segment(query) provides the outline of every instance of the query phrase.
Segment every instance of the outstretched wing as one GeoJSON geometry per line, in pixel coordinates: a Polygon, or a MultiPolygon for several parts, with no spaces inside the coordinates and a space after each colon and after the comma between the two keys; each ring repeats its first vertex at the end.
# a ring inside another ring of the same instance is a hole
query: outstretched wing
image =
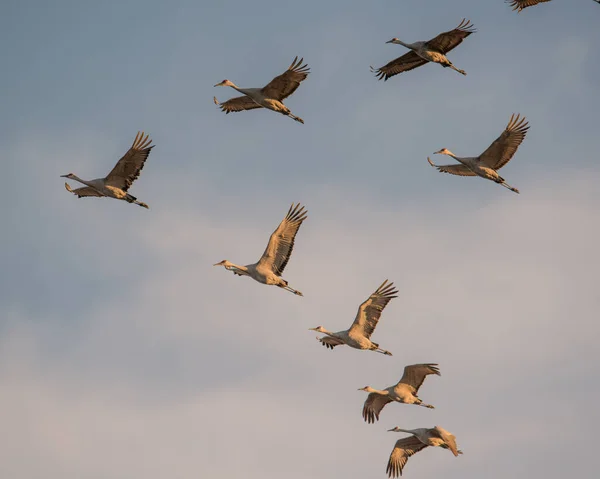
{"type": "Polygon", "coordinates": [[[325,336],[320,338],[316,337],[322,344],[324,346],[328,349],[334,350],[333,349],[333,348],[339,345],[343,345],[344,343],[342,340],[337,338],[328,336],[325,336]]]}
{"type": "Polygon", "coordinates": [[[364,302],[360,305],[355,319],[349,330],[349,334],[358,334],[369,339],[376,327],[382,312],[391,299],[396,298],[397,291],[391,281],[389,284],[387,278],[376,291],[364,302]]]}
{"type": "Polygon", "coordinates": [[[221,103],[214,97],[213,98],[214,103],[219,106],[221,110],[228,114],[232,112],[235,112],[259,108],[263,108],[262,106],[255,102],[249,97],[244,95],[245,96],[235,97],[225,102],[221,103]]]}
{"type": "Polygon", "coordinates": [[[460,164],[452,165],[437,165],[432,162],[429,157],[427,159],[430,165],[438,169],[438,171],[455,175],[462,176],[477,176],[475,173],[464,165],[460,164]]]}
{"type": "Polygon", "coordinates": [[[477,31],[469,20],[463,19],[459,25],[454,29],[440,34],[426,43],[429,48],[437,51],[443,54],[445,54],[449,52],[459,45],[468,36],[477,31]]]}
{"type": "Polygon", "coordinates": [[[519,114],[513,114],[506,128],[500,136],[489,146],[487,150],[480,155],[479,160],[481,165],[497,170],[502,167],[512,159],[518,148],[525,138],[529,127],[525,117],[521,118],[519,114]]]}
{"type": "Polygon", "coordinates": [[[409,457],[420,451],[428,446],[414,436],[410,436],[397,441],[389,458],[386,471],[391,479],[402,475],[402,471],[409,457]]]}
{"type": "Polygon", "coordinates": [[[65,181],[65,186],[66,190],[76,195],[80,198],[85,197],[104,197],[104,195],[100,193],[96,190],[88,186],[75,189],[72,189],[65,181]]]}
{"type": "Polygon", "coordinates": [[[131,147],[128,151],[117,163],[105,179],[107,185],[119,188],[126,192],[134,181],[138,178],[150,153],[154,145],[149,146],[152,141],[147,134],[144,138],[144,132],[138,132],[134,141],[131,147]]]}
{"type": "Polygon", "coordinates": [[[302,223],[308,217],[304,207],[299,204],[296,205],[292,204],[286,216],[270,237],[269,242],[266,249],[256,267],[267,267],[277,275],[281,276],[291,256],[294,245],[295,237],[302,223]]]}
{"type": "Polygon", "coordinates": [[[293,93],[306,78],[309,73],[309,68],[307,64],[302,65],[303,59],[302,57],[299,61],[297,55],[293,62],[284,73],[276,77],[261,90],[265,97],[282,101],[293,93]]]}
{"type": "Polygon", "coordinates": [[[393,401],[387,396],[375,393],[370,393],[365,401],[363,408],[362,415],[364,420],[369,424],[373,423],[377,420],[379,420],[379,415],[384,406],[393,401]]]}
{"type": "Polygon", "coordinates": [[[432,434],[437,436],[442,439],[455,456],[458,456],[460,453],[457,447],[456,438],[453,434],[438,426],[435,426],[431,431],[432,434]]]}
{"type": "Polygon", "coordinates": [[[512,8],[513,6],[513,11],[516,10],[520,11],[525,8],[536,5],[540,3],[548,2],[551,0],[505,0],[505,3],[508,3],[512,8]]]}
{"type": "Polygon", "coordinates": [[[378,69],[370,67],[372,72],[374,72],[379,80],[384,79],[384,81],[400,73],[412,70],[429,62],[420,57],[415,52],[411,51],[402,56],[391,61],[389,63],[378,69]]]}
{"type": "Polygon", "coordinates": [[[438,364],[429,363],[425,364],[417,364],[405,366],[403,375],[398,384],[402,383],[410,385],[414,388],[416,393],[424,381],[427,375],[433,374],[440,375],[438,364]]]}

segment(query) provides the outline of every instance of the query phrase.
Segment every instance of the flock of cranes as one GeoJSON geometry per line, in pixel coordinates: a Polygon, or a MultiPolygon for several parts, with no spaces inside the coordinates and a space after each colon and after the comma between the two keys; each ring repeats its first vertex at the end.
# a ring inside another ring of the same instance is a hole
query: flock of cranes
{"type": "MultiPolygon", "coordinates": [[[[258,262],[242,266],[223,260],[213,266],[221,266],[239,276],[248,276],[262,284],[273,285],[302,297],[302,292],[292,288],[282,276],[291,256],[297,234],[308,213],[303,205],[293,203],[282,221],[271,235],[266,248],[258,262]]],[[[427,157],[429,164],[442,172],[460,176],[477,176],[493,181],[518,194],[517,189],[507,184],[497,171],[511,160],[526,136],[530,124],[519,114],[513,114],[501,135],[481,154],[475,157],[459,157],[444,147],[433,154],[449,155],[459,163],[448,165],[436,165],[427,157]]],[[[147,204],[138,200],[127,191],[139,176],[154,146],[148,135],[139,131],[130,148],[106,177],[86,181],[71,173],[61,176],[86,185],[75,189],[65,182],[65,188],[78,197],[107,197],[125,201],[147,208],[147,204]]],[[[221,103],[214,97],[214,102],[225,113],[264,108],[280,113],[304,125],[303,119],[293,114],[283,101],[294,93],[310,72],[308,65],[296,57],[286,71],[272,80],[262,88],[241,88],[227,79],[213,86],[228,86],[243,94],[221,103]]],[[[455,29],[440,34],[428,41],[406,43],[395,37],[387,42],[404,46],[409,52],[377,69],[370,68],[379,80],[385,81],[398,74],[409,71],[431,62],[465,75],[465,71],[455,67],[446,55],[477,30],[469,20],[463,19],[455,29]]],[[[325,347],[332,350],[338,346],[345,345],[355,349],[374,351],[390,357],[392,353],[370,340],[386,306],[399,294],[393,283],[386,279],[359,307],[353,323],[347,330],[330,332],[322,326],[309,329],[324,335],[316,339],[325,347]]],[[[369,393],[363,405],[362,416],[366,423],[374,424],[387,404],[395,402],[434,409],[433,405],[425,403],[418,397],[419,390],[428,375],[441,375],[437,363],[406,365],[402,377],[396,384],[380,390],[368,386],[358,389],[369,393]]],[[[388,431],[406,433],[410,436],[397,440],[389,457],[386,471],[389,477],[400,476],[409,457],[430,446],[448,449],[456,456],[462,454],[457,445],[455,436],[438,426],[431,428],[407,429],[396,427],[388,431]]],[[[506,0],[515,11],[551,0],[506,0]]]]}

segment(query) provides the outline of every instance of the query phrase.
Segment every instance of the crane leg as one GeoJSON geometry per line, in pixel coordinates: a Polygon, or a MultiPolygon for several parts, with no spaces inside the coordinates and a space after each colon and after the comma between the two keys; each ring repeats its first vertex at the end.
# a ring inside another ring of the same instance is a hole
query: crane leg
{"type": "Polygon", "coordinates": [[[299,296],[303,296],[303,294],[299,291],[295,290],[292,288],[286,285],[284,286],[279,286],[286,290],[293,293],[294,294],[299,296]]]}
{"type": "Polygon", "coordinates": [[[456,71],[461,74],[466,76],[468,74],[465,71],[457,68],[451,63],[448,66],[452,69],[456,71]]]}
{"type": "Polygon", "coordinates": [[[300,124],[304,124],[304,120],[301,118],[294,115],[290,112],[286,114],[288,116],[296,121],[302,123],[300,124]]]}
{"type": "Polygon", "coordinates": [[[432,405],[423,403],[420,403],[417,405],[431,409],[435,409],[436,408],[432,405]]]}
{"type": "Polygon", "coordinates": [[[382,354],[392,356],[392,353],[386,350],[380,348],[376,348],[375,351],[382,354]]]}
{"type": "Polygon", "coordinates": [[[505,182],[502,182],[498,184],[500,184],[506,188],[518,194],[520,193],[519,190],[513,187],[512,187],[505,182]]]}

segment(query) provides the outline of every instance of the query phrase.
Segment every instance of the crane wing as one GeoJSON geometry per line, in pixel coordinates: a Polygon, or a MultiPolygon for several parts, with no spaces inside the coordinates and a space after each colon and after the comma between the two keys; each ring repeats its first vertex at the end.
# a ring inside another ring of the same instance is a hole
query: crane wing
{"type": "Polygon", "coordinates": [[[525,138],[529,127],[525,117],[521,118],[519,114],[515,115],[513,114],[506,128],[500,136],[489,146],[487,150],[480,155],[479,160],[481,165],[497,170],[501,168],[512,159],[518,148],[525,138]]]}
{"type": "Polygon", "coordinates": [[[293,250],[295,237],[302,223],[307,217],[307,213],[304,208],[299,203],[296,205],[292,204],[286,216],[275,230],[270,237],[267,247],[257,265],[257,267],[266,267],[280,277],[288,262],[293,250]]]}
{"type": "Polygon", "coordinates": [[[415,52],[411,51],[402,56],[391,61],[389,63],[378,69],[370,67],[372,72],[374,72],[379,80],[384,79],[384,81],[400,73],[412,70],[429,62],[420,57],[415,52]]]}
{"type": "Polygon", "coordinates": [[[324,346],[328,349],[334,350],[333,349],[334,347],[339,345],[343,345],[344,343],[341,339],[333,337],[327,336],[325,336],[320,338],[316,337],[322,344],[324,346]]]}
{"type": "Polygon", "coordinates": [[[221,103],[214,96],[213,99],[214,103],[219,106],[221,110],[228,114],[232,112],[235,112],[259,108],[263,108],[262,106],[255,102],[249,97],[244,95],[245,96],[235,97],[225,102],[221,103]]]}
{"type": "Polygon", "coordinates": [[[513,11],[516,10],[520,11],[525,8],[536,5],[540,3],[548,2],[551,0],[505,0],[505,3],[509,4],[512,8],[513,6],[513,11]]]}
{"type": "Polygon", "coordinates": [[[456,457],[460,454],[457,447],[456,438],[453,434],[438,426],[436,426],[429,431],[434,436],[440,437],[456,457]]]}
{"type": "Polygon", "coordinates": [[[393,401],[387,396],[375,393],[370,393],[365,401],[363,408],[362,415],[364,420],[369,424],[373,423],[377,420],[379,420],[379,415],[384,406],[393,401]]]}
{"type": "Polygon", "coordinates": [[[398,384],[402,383],[410,385],[414,388],[416,393],[424,381],[427,375],[435,374],[440,375],[439,369],[437,364],[427,363],[429,364],[417,364],[405,366],[403,375],[398,384]]]}
{"type": "Polygon", "coordinates": [[[93,188],[87,186],[75,189],[72,189],[65,181],[65,186],[66,190],[76,195],[80,198],[85,197],[103,197],[105,196],[93,188]]]}
{"type": "Polygon", "coordinates": [[[432,162],[428,156],[428,161],[431,166],[437,168],[441,172],[447,173],[460,176],[478,176],[474,172],[464,165],[460,164],[450,165],[437,165],[432,162]]]}
{"type": "Polygon", "coordinates": [[[443,54],[445,54],[449,52],[459,45],[468,36],[476,31],[476,30],[470,20],[463,19],[459,25],[454,29],[440,34],[434,38],[426,42],[426,44],[430,49],[435,50],[443,54]]]}
{"type": "Polygon", "coordinates": [[[360,305],[355,319],[348,332],[349,335],[356,334],[370,338],[376,327],[382,312],[391,299],[396,298],[397,291],[391,281],[389,284],[387,278],[376,291],[364,302],[360,305]]]}
{"type": "Polygon", "coordinates": [[[307,64],[302,65],[303,59],[302,57],[299,61],[297,55],[293,62],[284,73],[276,77],[268,84],[262,88],[262,92],[265,97],[281,101],[289,96],[296,91],[302,81],[305,80],[310,71],[307,64]]]}
{"type": "Polygon", "coordinates": [[[426,444],[422,443],[419,439],[414,436],[399,439],[395,444],[394,448],[389,458],[386,471],[390,478],[397,477],[402,475],[402,471],[409,457],[429,446],[426,444]]]}
{"type": "Polygon", "coordinates": [[[126,192],[134,181],[138,178],[150,153],[154,145],[149,146],[152,141],[147,134],[144,138],[144,132],[138,132],[134,141],[131,147],[127,152],[117,163],[105,179],[107,185],[119,188],[126,192]]]}

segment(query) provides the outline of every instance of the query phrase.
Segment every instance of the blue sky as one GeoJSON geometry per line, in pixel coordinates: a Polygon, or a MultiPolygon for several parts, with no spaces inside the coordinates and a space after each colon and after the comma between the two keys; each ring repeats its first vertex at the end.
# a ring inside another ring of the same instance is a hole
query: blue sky
{"type": "Polygon", "coordinates": [[[455,433],[465,454],[456,460],[447,451],[424,450],[407,463],[405,477],[538,477],[592,476],[594,405],[600,400],[597,344],[599,203],[598,126],[600,67],[595,55],[600,7],[590,0],[557,0],[517,14],[501,1],[443,0],[292,2],[131,2],[5,2],[0,27],[4,68],[1,77],[0,137],[6,174],[1,192],[0,307],[0,476],[14,478],[177,478],[241,475],[248,477],[385,477],[385,465],[397,436],[385,429],[441,426],[455,433]],[[426,163],[427,156],[445,146],[462,157],[480,154],[502,131],[514,111],[526,115],[532,125],[527,139],[501,174],[522,192],[519,196],[484,180],[439,174],[426,163]],[[272,231],[295,200],[309,210],[284,277],[306,295],[302,299],[210,266],[225,258],[242,265],[258,260],[272,231]],[[130,145],[138,130],[145,130],[157,144],[132,191],[150,210],[107,199],[77,199],[64,190],[61,173],[93,178],[105,175],[130,145]],[[226,77],[243,87],[260,87],[285,69],[296,55],[304,57],[312,73],[286,104],[307,123],[303,125],[263,110],[223,115],[211,99],[228,100],[236,92],[212,86],[226,77]],[[387,277],[401,290],[384,314],[373,339],[394,353],[393,358],[347,349],[326,352],[307,329],[321,324],[332,331],[349,327],[360,303],[387,277]],[[394,36],[409,42],[427,39],[456,26],[465,16],[479,29],[449,56],[467,77],[432,64],[379,83],[369,71],[406,52],[401,46],[384,44],[394,36]],[[366,425],[360,416],[365,385],[381,388],[397,382],[406,363],[438,362],[443,376],[428,379],[419,394],[437,409],[388,405],[377,425],[366,425]]]}

